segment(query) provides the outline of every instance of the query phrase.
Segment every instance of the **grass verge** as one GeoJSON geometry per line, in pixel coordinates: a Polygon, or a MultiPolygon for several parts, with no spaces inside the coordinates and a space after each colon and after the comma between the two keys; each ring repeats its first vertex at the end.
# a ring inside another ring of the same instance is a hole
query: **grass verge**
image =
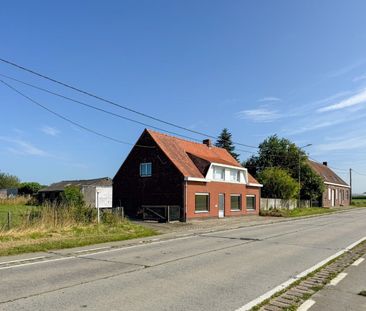
{"type": "Polygon", "coordinates": [[[157,231],[137,225],[126,220],[115,224],[100,224],[76,225],[50,228],[47,226],[18,230],[17,229],[0,232],[0,256],[14,255],[24,253],[53,250],[58,249],[77,247],[100,243],[125,240],[150,236],[158,234],[157,231]]]}

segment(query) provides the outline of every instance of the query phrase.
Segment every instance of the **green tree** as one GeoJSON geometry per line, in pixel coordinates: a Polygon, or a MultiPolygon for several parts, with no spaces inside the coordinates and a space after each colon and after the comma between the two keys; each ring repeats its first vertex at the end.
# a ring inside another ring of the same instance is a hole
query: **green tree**
{"type": "Polygon", "coordinates": [[[216,143],[214,144],[218,147],[226,149],[239,163],[239,154],[237,153],[235,153],[235,147],[232,141],[232,135],[228,130],[227,128],[224,128],[218,137],[216,143]]]}
{"type": "Polygon", "coordinates": [[[79,187],[77,186],[66,186],[64,190],[64,201],[65,201],[67,205],[75,207],[80,207],[84,205],[84,198],[82,193],[81,192],[79,187]]]}
{"type": "Polygon", "coordinates": [[[285,199],[289,199],[296,198],[299,192],[299,187],[297,182],[290,175],[286,170],[276,167],[272,167],[270,168],[266,168],[259,173],[258,177],[259,181],[263,184],[262,195],[265,197],[285,199]]]}
{"type": "Polygon", "coordinates": [[[38,192],[42,187],[42,185],[36,182],[24,182],[20,184],[18,189],[18,193],[22,195],[33,195],[38,193],[38,192]]]}
{"type": "Polygon", "coordinates": [[[0,189],[5,188],[16,188],[19,186],[20,180],[17,176],[4,173],[0,172],[0,189]]]}
{"type": "Polygon", "coordinates": [[[302,199],[306,199],[313,200],[319,198],[324,189],[324,185],[321,177],[314,172],[307,163],[308,158],[305,152],[288,139],[280,138],[276,135],[272,135],[265,139],[259,146],[258,154],[249,158],[249,159],[241,164],[254,176],[258,177],[264,169],[271,167],[276,167],[284,169],[289,173],[292,178],[298,181],[299,177],[299,165],[300,169],[301,190],[300,195],[302,199]]]}

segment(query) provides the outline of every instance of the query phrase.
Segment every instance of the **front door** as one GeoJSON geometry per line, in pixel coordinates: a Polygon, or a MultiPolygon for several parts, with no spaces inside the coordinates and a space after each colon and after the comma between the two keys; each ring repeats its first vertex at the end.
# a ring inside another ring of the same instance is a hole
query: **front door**
{"type": "Polygon", "coordinates": [[[223,193],[219,194],[219,202],[218,206],[219,212],[219,218],[223,218],[225,215],[225,194],[221,194],[223,193]]]}

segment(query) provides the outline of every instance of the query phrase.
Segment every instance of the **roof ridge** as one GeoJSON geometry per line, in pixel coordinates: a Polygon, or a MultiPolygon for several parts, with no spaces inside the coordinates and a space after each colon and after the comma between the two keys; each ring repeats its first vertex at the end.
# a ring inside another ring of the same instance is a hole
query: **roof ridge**
{"type": "MultiPolygon", "coordinates": [[[[186,142],[187,142],[199,145],[205,145],[205,144],[198,142],[193,141],[186,139],[185,139],[175,136],[160,132],[149,129],[145,129],[149,132],[155,133],[159,135],[163,135],[168,137],[171,138],[172,138],[186,142]]],[[[212,144],[211,148],[223,149],[227,150],[224,148],[220,147],[213,145],[212,144]]]]}

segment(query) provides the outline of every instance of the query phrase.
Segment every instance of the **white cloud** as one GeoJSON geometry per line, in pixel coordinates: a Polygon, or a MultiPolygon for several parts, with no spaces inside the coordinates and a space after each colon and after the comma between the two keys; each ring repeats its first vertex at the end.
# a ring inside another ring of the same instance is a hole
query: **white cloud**
{"type": "Polygon", "coordinates": [[[316,111],[319,112],[334,111],[362,104],[366,102],[366,88],[355,95],[352,96],[337,103],[320,108],[316,111]]]}
{"type": "Polygon", "coordinates": [[[237,113],[238,118],[243,119],[248,119],[257,122],[271,122],[280,118],[280,113],[279,115],[277,111],[266,109],[268,108],[260,108],[256,109],[248,110],[243,110],[237,113]]]}
{"type": "Polygon", "coordinates": [[[43,126],[41,130],[41,131],[47,135],[54,136],[56,136],[61,132],[55,128],[48,126],[43,126]]]}
{"type": "Polygon", "coordinates": [[[335,78],[346,74],[359,67],[365,64],[366,60],[365,58],[354,63],[339,69],[331,72],[326,75],[331,78],[335,78]]]}
{"type": "Polygon", "coordinates": [[[277,97],[264,97],[260,99],[258,99],[258,102],[272,102],[277,101],[281,101],[283,100],[277,97]]]}
{"type": "Polygon", "coordinates": [[[47,152],[37,147],[30,143],[20,139],[15,139],[13,138],[0,136],[0,140],[3,141],[10,143],[12,146],[7,148],[7,150],[15,154],[27,155],[36,156],[48,156],[47,152]]]}

